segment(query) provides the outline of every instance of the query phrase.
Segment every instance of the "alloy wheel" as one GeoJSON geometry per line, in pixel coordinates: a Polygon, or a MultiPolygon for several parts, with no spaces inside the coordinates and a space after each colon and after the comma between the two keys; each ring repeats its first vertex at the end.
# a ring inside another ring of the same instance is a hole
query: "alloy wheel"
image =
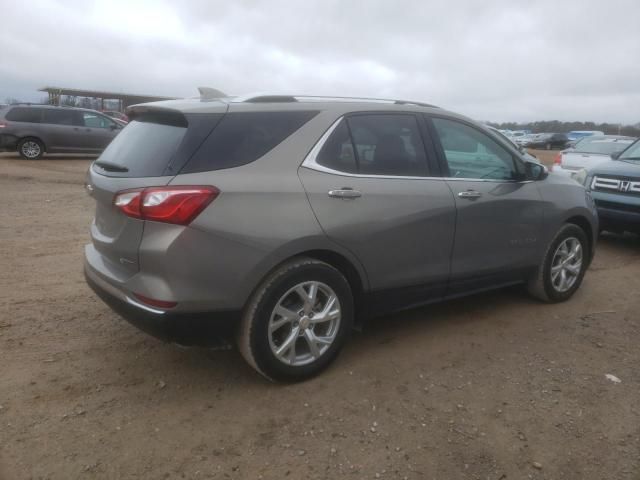
{"type": "Polygon", "coordinates": [[[22,153],[28,158],[35,158],[39,156],[41,152],[41,147],[37,142],[29,140],[23,143],[21,149],[22,153]]]}
{"type": "Polygon", "coordinates": [[[570,237],[561,242],[556,250],[551,265],[551,282],[555,290],[562,293],[568,291],[576,282],[582,270],[583,252],[581,243],[576,237],[570,237]]]}
{"type": "Polygon", "coordinates": [[[329,349],[335,340],[339,330],[342,313],[340,303],[337,295],[329,286],[321,282],[313,281],[307,281],[296,285],[287,291],[277,303],[271,315],[268,327],[269,342],[271,350],[276,358],[287,365],[296,366],[306,365],[315,361],[329,349]]]}

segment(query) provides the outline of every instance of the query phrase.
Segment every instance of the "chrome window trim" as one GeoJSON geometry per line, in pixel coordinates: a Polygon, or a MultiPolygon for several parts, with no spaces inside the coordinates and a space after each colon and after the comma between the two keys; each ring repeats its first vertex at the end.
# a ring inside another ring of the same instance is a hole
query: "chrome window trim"
{"type": "Polygon", "coordinates": [[[333,175],[356,178],[388,179],[411,180],[429,180],[452,181],[469,181],[480,182],[503,183],[529,183],[533,180],[518,181],[514,180],[481,179],[457,177],[407,176],[380,175],[370,174],[356,174],[337,170],[326,167],[317,163],[317,157],[327,140],[344,119],[344,115],[338,118],[327,130],[320,138],[302,162],[301,167],[333,175]]]}

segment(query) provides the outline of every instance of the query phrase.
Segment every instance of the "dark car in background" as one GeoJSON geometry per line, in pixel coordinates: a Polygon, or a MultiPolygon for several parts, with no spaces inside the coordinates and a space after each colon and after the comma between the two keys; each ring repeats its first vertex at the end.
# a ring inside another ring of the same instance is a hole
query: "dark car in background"
{"type": "Polygon", "coordinates": [[[558,133],[542,133],[544,134],[539,134],[534,137],[524,145],[528,148],[552,150],[553,149],[566,149],[569,143],[569,139],[566,134],[558,133]]]}
{"type": "Polygon", "coordinates": [[[42,105],[11,105],[0,110],[0,150],[17,151],[24,159],[40,159],[44,153],[100,153],[123,128],[123,124],[119,123],[97,111],[77,108],[42,105]]]}
{"type": "Polygon", "coordinates": [[[640,234],[640,140],[637,140],[622,152],[612,152],[610,160],[601,162],[591,168],[582,171],[576,179],[590,191],[596,205],[600,223],[600,230],[621,233],[626,231],[640,234]]]}

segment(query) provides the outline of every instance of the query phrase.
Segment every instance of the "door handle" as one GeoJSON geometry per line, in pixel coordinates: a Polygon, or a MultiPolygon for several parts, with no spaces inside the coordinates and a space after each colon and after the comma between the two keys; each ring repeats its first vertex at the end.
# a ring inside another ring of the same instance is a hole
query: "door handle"
{"type": "Polygon", "coordinates": [[[482,193],[474,190],[467,190],[458,193],[458,197],[462,198],[473,199],[480,198],[482,195],[482,193]]]}
{"type": "Polygon", "coordinates": [[[337,198],[348,199],[354,199],[362,196],[362,193],[360,191],[349,188],[343,188],[341,189],[332,190],[328,191],[328,196],[337,198]]]}

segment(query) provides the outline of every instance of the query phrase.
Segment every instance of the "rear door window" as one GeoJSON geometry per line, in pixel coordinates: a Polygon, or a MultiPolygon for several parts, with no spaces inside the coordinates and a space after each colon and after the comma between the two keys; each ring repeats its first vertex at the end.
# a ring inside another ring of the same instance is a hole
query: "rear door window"
{"type": "Polygon", "coordinates": [[[327,168],[341,172],[350,173],[357,173],[358,171],[352,142],[346,121],[342,120],[332,133],[324,144],[316,159],[316,163],[327,168]]]}
{"type": "Polygon", "coordinates": [[[190,173],[222,169],[240,166],[253,162],[273,149],[318,113],[314,111],[291,111],[279,112],[234,112],[226,114],[180,173],[190,173]]]}
{"type": "Polygon", "coordinates": [[[18,122],[33,123],[40,123],[42,118],[42,108],[35,108],[17,107],[10,110],[6,115],[6,120],[18,122]]]}
{"type": "Polygon", "coordinates": [[[356,152],[359,173],[377,175],[410,176],[428,176],[425,151],[417,121],[414,115],[398,114],[380,114],[378,115],[358,115],[349,117],[348,122],[356,152]]]}
{"type": "Polygon", "coordinates": [[[43,123],[49,124],[62,125],[66,125],[71,126],[80,124],[78,119],[79,115],[77,111],[66,109],[58,109],[53,108],[44,110],[43,123]]]}
{"type": "Polygon", "coordinates": [[[316,159],[316,163],[336,171],[369,175],[398,176],[429,176],[429,171],[424,145],[416,117],[410,114],[356,114],[342,120],[322,147],[316,159]]]}

